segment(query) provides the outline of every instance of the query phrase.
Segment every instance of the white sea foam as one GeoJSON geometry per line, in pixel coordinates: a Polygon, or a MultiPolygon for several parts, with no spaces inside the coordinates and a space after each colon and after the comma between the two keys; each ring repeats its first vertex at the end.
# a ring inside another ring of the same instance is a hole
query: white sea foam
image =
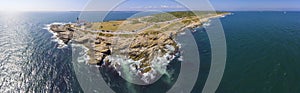
{"type": "Polygon", "coordinates": [[[204,23],[203,26],[206,27],[210,26],[212,24],[208,23],[204,23]]]}
{"type": "Polygon", "coordinates": [[[78,53],[79,55],[78,59],[77,57],[77,62],[80,63],[86,63],[87,64],[90,59],[90,58],[87,53],[88,53],[89,49],[84,46],[80,44],[70,44],[74,47],[78,47],[83,49],[84,50],[78,53]]]}
{"type": "Polygon", "coordinates": [[[185,35],[186,33],[185,32],[181,32],[180,35],[185,35]]]}
{"type": "Polygon", "coordinates": [[[210,26],[211,24],[211,20],[209,20],[203,24],[203,26],[204,28],[210,26]]]}
{"type": "MultiPolygon", "coordinates": [[[[149,66],[153,69],[151,71],[142,74],[140,70],[137,70],[135,66],[132,65],[134,64],[138,66],[140,66],[139,65],[143,59],[136,61],[135,61],[124,56],[122,55],[108,56],[104,59],[108,59],[111,63],[111,66],[115,68],[120,76],[127,75],[128,77],[128,75],[132,77],[140,77],[142,78],[137,78],[147,83],[151,83],[153,80],[158,78],[158,74],[165,74],[167,73],[166,68],[167,70],[167,66],[175,57],[175,55],[170,55],[168,54],[175,51],[175,48],[172,46],[168,45],[164,46],[168,49],[165,50],[169,52],[167,53],[162,56],[155,55],[157,56],[149,63],[153,63],[149,66]],[[121,70],[120,67],[124,70],[124,69],[129,71],[129,73],[121,73],[124,72],[119,70],[121,70]]],[[[50,30],[50,26],[53,25],[63,25],[68,23],[64,23],[54,22],[56,23],[49,24],[48,23],[44,29],[48,30],[49,32],[53,34],[52,39],[53,37],[53,41],[58,43],[59,44],[58,48],[63,48],[68,46],[61,40],[57,37],[57,34],[50,30]]],[[[77,62],[81,63],[85,62],[87,64],[90,59],[90,58],[87,54],[87,53],[89,50],[89,49],[80,44],[72,44],[72,46],[79,47],[83,48],[84,51],[80,52],[79,53],[80,56],[77,58],[77,62]]],[[[178,43],[177,43],[180,48],[182,46],[178,43]]]]}
{"type": "Polygon", "coordinates": [[[183,56],[181,56],[177,59],[180,61],[183,61],[183,56]]]}
{"type": "Polygon", "coordinates": [[[139,77],[134,79],[134,80],[138,79],[141,81],[142,81],[147,84],[153,83],[154,81],[158,80],[159,77],[157,76],[161,76],[163,74],[168,74],[166,70],[167,70],[167,67],[171,61],[175,58],[175,55],[170,55],[170,53],[175,51],[175,49],[173,46],[167,45],[165,50],[168,51],[167,53],[162,56],[157,55],[162,53],[158,51],[158,54],[152,59],[154,60],[148,60],[152,62],[149,63],[152,63],[149,67],[153,68],[148,72],[147,73],[143,73],[134,66],[135,65],[139,67],[140,64],[143,59],[136,61],[133,60],[122,55],[107,56],[106,59],[110,60],[111,62],[111,66],[115,68],[119,74],[121,76],[126,79],[127,76],[134,77],[139,77]]]}
{"type": "Polygon", "coordinates": [[[52,30],[51,32],[50,26],[53,25],[64,25],[69,23],[65,23],[55,22],[54,23],[48,24],[47,23],[43,29],[45,29],[49,31],[49,32],[53,34],[54,35],[50,38],[53,38],[52,42],[53,41],[58,43],[58,47],[56,48],[63,49],[61,48],[66,48],[68,45],[63,42],[63,40],[60,40],[57,36],[58,34],[53,32],[52,30]]]}

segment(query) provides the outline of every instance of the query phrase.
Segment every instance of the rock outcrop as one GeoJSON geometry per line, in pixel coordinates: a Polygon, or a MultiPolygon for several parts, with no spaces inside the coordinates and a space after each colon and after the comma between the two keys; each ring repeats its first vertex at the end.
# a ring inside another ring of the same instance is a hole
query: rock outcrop
{"type": "Polygon", "coordinates": [[[57,37],[61,40],[66,44],[68,44],[68,42],[72,39],[74,30],[72,29],[70,24],[66,24],[68,25],[51,25],[50,30],[54,32],[55,33],[57,33],[56,37],[57,37]]]}
{"type": "MultiPolygon", "coordinates": [[[[179,51],[179,47],[175,40],[175,36],[182,31],[200,26],[211,18],[219,17],[225,14],[208,14],[206,18],[202,18],[202,21],[196,16],[184,16],[170,20],[159,22],[141,22],[135,22],[135,23],[123,21],[115,21],[95,23],[89,23],[89,26],[84,25],[83,26],[76,26],[79,24],[71,24],[73,23],[62,25],[51,25],[50,30],[57,34],[55,35],[67,45],[72,39],[76,43],[82,44],[89,49],[88,55],[90,56],[89,64],[94,65],[112,65],[116,68],[116,65],[120,65],[121,62],[113,62],[110,56],[122,57],[126,60],[130,59],[130,66],[136,68],[134,69],[142,74],[150,72],[154,70],[153,65],[158,61],[169,61],[167,63],[174,59],[174,57],[179,51]],[[121,24],[125,23],[124,27],[118,27],[123,25],[121,24]]],[[[143,18],[148,19],[147,16],[143,18]]],[[[137,20],[143,20],[142,18],[137,20]]],[[[116,61],[121,61],[119,60],[113,60],[116,61]]]]}

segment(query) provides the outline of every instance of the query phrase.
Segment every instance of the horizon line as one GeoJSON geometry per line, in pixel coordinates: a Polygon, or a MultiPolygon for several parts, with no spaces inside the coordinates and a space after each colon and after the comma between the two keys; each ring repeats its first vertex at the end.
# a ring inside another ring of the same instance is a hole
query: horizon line
{"type": "MultiPolygon", "coordinates": [[[[39,11],[41,10],[35,11],[1,11],[0,9],[0,12],[108,12],[104,10],[96,11],[88,11],[72,10],[49,10],[39,11]]],[[[226,11],[224,12],[229,11],[250,11],[248,12],[255,11],[299,11],[300,13],[300,10],[215,10],[215,12],[226,11]]],[[[162,12],[166,12],[181,11],[211,11],[209,10],[165,10],[162,12]]],[[[110,11],[113,12],[142,12],[138,10],[112,10],[114,11],[110,11]]]]}

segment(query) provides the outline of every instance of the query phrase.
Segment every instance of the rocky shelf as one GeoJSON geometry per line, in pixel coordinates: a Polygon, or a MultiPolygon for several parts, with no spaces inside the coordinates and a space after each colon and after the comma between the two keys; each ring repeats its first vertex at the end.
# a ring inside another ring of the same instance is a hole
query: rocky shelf
{"type": "Polygon", "coordinates": [[[176,55],[179,51],[179,47],[175,39],[177,34],[187,29],[194,28],[202,25],[202,23],[207,22],[211,18],[221,17],[226,15],[229,13],[223,12],[214,13],[208,12],[202,13],[200,17],[193,14],[193,12],[188,11],[186,12],[174,12],[158,14],[137,18],[133,18],[125,20],[119,21],[98,22],[90,23],[85,23],[81,25],[77,23],[63,24],[54,24],[50,26],[50,30],[57,34],[57,37],[61,40],[67,45],[72,39],[72,43],[77,43],[83,45],[89,49],[88,54],[90,58],[88,63],[92,65],[96,65],[107,66],[115,67],[116,69],[121,67],[122,62],[126,62],[129,63],[129,67],[134,71],[142,74],[146,73],[150,73],[156,70],[153,64],[158,61],[158,58],[164,59],[165,63],[168,63],[175,58],[176,55]],[[122,60],[115,60],[120,59],[122,60]]]}

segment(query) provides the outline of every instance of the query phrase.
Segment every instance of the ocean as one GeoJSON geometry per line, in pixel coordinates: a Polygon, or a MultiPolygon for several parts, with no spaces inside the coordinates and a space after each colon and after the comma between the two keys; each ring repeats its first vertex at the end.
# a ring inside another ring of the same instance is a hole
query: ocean
{"type": "MultiPolygon", "coordinates": [[[[257,12],[232,12],[233,14],[220,19],[225,33],[227,46],[227,58],[226,67],[223,78],[216,92],[221,93],[295,93],[300,92],[300,83],[296,82],[300,79],[300,71],[299,67],[300,63],[300,12],[263,11],[257,12]]],[[[76,18],[81,14],[78,12],[38,12],[8,13],[0,12],[0,93],[11,92],[77,92],[83,92],[82,86],[79,83],[75,74],[74,67],[72,63],[72,45],[62,49],[57,48],[58,44],[53,38],[53,34],[46,30],[46,25],[57,22],[62,23],[76,22],[76,18]]],[[[175,61],[171,63],[174,74],[172,80],[168,81],[166,76],[153,85],[145,86],[133,86],[113,74],[104,74],[105,71],[112,71],[109,69],[100,69],[106,77],[110,77],[109,80],[115,82],[109,82],[109,85],[117,92],[142,93],[162,93],[170,89],[176,80],[176,76],[180,67],[180,62],[175,61]]],[[[191,93],[200,93],[204,86],[208,76],[210,68],[211,55],[210,42],[205,28],[199,28],[193,34],[195,40],[198,46],[199,52],[201,58],[198,79],[191,93]]],[[[114,12],[105,20],[118,20],[127,18],[137,12],[114,12]]],[[[207,28],[213,27],[216,19],[212,19],[207,28]]]]}
{"type": "Polygon", "coordinates": [[[291,93],[296,93],[300,92],[300,83],[298,82],[300,75],[300,71],[299,67],[300,63],[300,46],[300,22],[299,18],[300,16],[300,12],[234,12],[234,15],[221,19],[224,29],[226,37],[227,43],[227,61],[224,76],[220,85],[217,92],[222,93],[291,93]]]}

